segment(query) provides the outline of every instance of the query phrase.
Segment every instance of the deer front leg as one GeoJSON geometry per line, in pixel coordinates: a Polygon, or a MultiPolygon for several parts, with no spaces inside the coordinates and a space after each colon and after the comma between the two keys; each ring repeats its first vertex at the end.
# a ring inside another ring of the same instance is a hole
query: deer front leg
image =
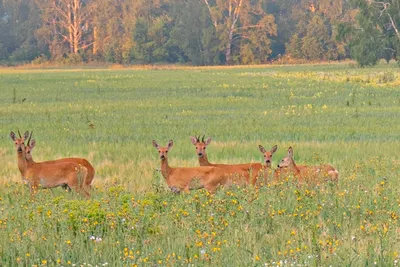
{"type": "Polygon", "coordinates": [[[40,183],[33,181],[29,183],[30,193],[31,197],[33,197],[37,192],[39,188],[39,184],[40,183]]]}
{"type": "Polygon", "coordinates": [[[71,192],[71,188],[66,184],[62,184],[64,185],[61,185],[62,189],[65,191],[71,192]]]}
{"type": "Polygon", "coordinates": [[[173,193],[178,194],[179,194],[181,190],[178,188],[174,186],[171,186],[170,188],[173,193]]]}

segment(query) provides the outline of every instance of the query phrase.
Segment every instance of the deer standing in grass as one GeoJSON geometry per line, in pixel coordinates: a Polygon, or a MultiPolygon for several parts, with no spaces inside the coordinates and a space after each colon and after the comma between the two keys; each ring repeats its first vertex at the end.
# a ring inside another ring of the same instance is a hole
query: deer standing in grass
{"type": "MultiPolygon", "coordinates": [[[[43,163],[47,163],[49,164],[63,162],[71,162],[79,164],[83,166],[87,169],[87,176],[85,177],[83,186],[85,186],[85,189],[91,190],[91,184],[94,178],[95,173],[95,169],[93,167],[86,159],[82,158],[63,158],[61,159],[54,160],[42,162],[43,163]]],[[[33,131],[32,133],[31,131],[25,150],[25,156],[27,161],[33,163],[31,162],[36,163],[33,159],[32,155],[32,151],[35,146],[36,142],[35,139],[31,139],[33,131]]],[[[62,187],[65,189],[70,189],[68,188],[62,187]]]]}
{"type": "Polygon", "coordinates": [[[282,159],[280,163],[278,164],[278,168],[275,172],[275,178],[279,179],[281,177],[285,175],[293,174],[294,177],[300,182],[318,182],[322,179],[325,181],[329,180],[337,183],[339,176],[339,172],[332,166],[327,164],[314,166],[300,165],[296,165],[293,158],[293,151],[292,147],[289,147],[288,152],[286,157],[282,159]]]}
{"type": "Polygon", "coordinates": [[[67,186],[73,189],[79,193],[83,193],[87,197],[91,196],[83,187],[84,178],[87,176],[87,169],[81,165],[76,163],[68,162],[42,163],[28,162],[26,159],[26,152],[25,141],[29,135],[27,131],[23,138],[18,130],[19,138],[17,138],[14,132],[10,132],[10,137],[15,143],[18,161],[18,168],[22,175],[24,182],[29,184],[31,194],[34,194],[39,187],[44,188],[52,188],[60,186],[67,186]]]}
{"type": "Polygon", "coordinates": [[[229,181],[228,177],[225,176],[225,172],[220,168],[208,166],[204,167],[199,167],[173,168],[169,166],[168,161],[168,152],[173,145],[173,141],[171,139],[166,147],[160,147],[154,139],[153,142],[153,146],[158,150],[159,156],[161,160],[161,172],[163,176],[166,180],[168,187],[174,192],[178,192],[183,191],[188,192],[190,188],[190,183],[195,180],[199,180],[201,187],[212,193],[216,191],[217,187],[221,185],[226,185],[229,181]]]}
{"type": "Polygon", "coordinates": [[[258,180],[261,180],[262,177],[263,179],[264,184],[267,184],[269,180],[269,178],[272,173],[271,163],[273,154],[277,151],[277,145],[275,145],[268,151],[261,145],[259,145],[259,149],[262,154],[263,154],[264,158],[264,165],[262,166],[263,172],[262,176],[259,177],[258,180]]]}
{"type": "Polygon", "coordinates": [[[231,179],[235,183],[239,185],[250,184],[255,185],[259,176],[262,175],[262,171],[263,167],[261,163],[236,164],[228,165],[230,164],[215,164],[208,161],[206,150],[207,146],[211,143],[211,137],[204,141],[204,135],[201,141],[200,136],[198,137],[190,137],[192,144],[196,146],[196,151],[199,161],[200,166],[212,166],[222,168],[225,172],[231,179]]]}

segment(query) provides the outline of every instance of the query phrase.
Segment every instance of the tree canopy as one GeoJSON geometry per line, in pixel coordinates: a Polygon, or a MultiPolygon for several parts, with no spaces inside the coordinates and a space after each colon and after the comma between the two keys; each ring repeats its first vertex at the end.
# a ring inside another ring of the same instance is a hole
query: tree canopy
{"type": "Polygon", "coordinates": [[[373,0],[184,0],[178,1],[164,0],[0,0],[0,64],[50,61],[66,63],[90,62],[95,61],[127,64],[144,63],[184,63],[196,65],[239,64],[254,64],[263,63],[280,58],[312,60],[338,60],[352,57],[362,66],[375,64],[380,59],[398,59],[400,52],[400,1],[396,0],[377,1],[373,0]]]}

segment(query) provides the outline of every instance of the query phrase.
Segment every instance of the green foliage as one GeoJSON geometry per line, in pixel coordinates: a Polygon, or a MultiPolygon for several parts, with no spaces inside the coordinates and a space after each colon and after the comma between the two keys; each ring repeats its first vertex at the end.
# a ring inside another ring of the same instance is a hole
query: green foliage
{"type": "Polygon", "coordinates": [[[337,60],[343,56],[343,51],[338,50],[340,45],[335,39],[334,34],[331,29],[332,26],[329,23],[324,17],[318,14],[314,14],[311,18],[306,28],[303,20],[299,21],[297,28],[300,31],[292,36],[288,45],[288,53],[295,58],[305,58],[311,60],[319,60],[323,59],[328,60],[337,60]]]}
{"type": "Polygon", "coordinates": [[[54,1],[47,0],[1,1],[0,12],[0,61],[14,64],[32,61],[42,53],[53,62],[62,63],[68,54],[79,54],[83,62],[97,61],[123,64],[142,63],[189,63],[195,65],[239,64],[258,64],[274,58],[280,58],[286,54],[294,58],[309,60],[336,60],[350,57],[358,60],[360,65],[373,65],[380,59],[384,59],[388,62],[392,59],[396,59],[400,53],[400,34],[395,31],[400,29],[400,3],[396,0],[378,1],[356,0],[347,1],[325,0],[318,1],[296,0],[265,1],[261,0],[217,1],[192,0],[188,1],[154,0],[143,1],[105,0],[54,1]],[[372,55],[365,56],[370,49],[375,49],[372,55]]]}
{"type": "Polygon", "coordinates": [[[144,16],[138,19],[136,25],[136,30],[134,35],[135,47],[135,57],[136,59],[145,63],[164,62],[174,62],[178,61],[174,49],[175,48],[173,43],[169,41],[171,32],[174,22],[168,14],[167,7],[163,5],[163,8],[153,9],[150,11],[146,11],[144,16]]]}
{"type": "Polygon", "coordinates": [[[35,32],[38,26],[39,18],[37,14],[37,9],[33,1],[23,0],[18,1],[2,1],[0,7],[0,59],[7,60],[12,62],[25,61],[29,61],[35,58],[38,54],[38,49],[34,35],[35,32]]]}
{"type": "Polygon", "coordinates": [[[297,34],[294,34],[291,38],[287,48],[287,51],[289,55],[295,58],[301,58],[303,57],[302,50],[302,41],[297,34]]]}
{"type": "Polygon", "coordinates": [[[189,60],[188,61],[195,65],[211,65],[220,64],[218,57],[219,49],[219,44],[217,35],[214,27],[207,12],[206,7],[201,1],[183,1],[180,5],[176,5],[174,12],[176,15],[176,22],[171,33],[172,42],[183,51],[185,57],[180,60],[183,61],[189,60]]]}
{"type": "Polygon", "coordinates": [[[362,66],[375,65],[381,57],[387,61],[396,57],[396,49],[400,44],[400,34],[396,35],[396,29],[399,29],[400,25],[398,22],[400,18],[399,12],[400,8],[399,1],[371,2],[360,0],[355,0],[351,2],[359,9],[356,19],[357,19],[357,25],[350,26],[346,25],[341,28],[342,36],[346,34],[348,39],[350,39],[349,45],[352,57],[362,66]]]}

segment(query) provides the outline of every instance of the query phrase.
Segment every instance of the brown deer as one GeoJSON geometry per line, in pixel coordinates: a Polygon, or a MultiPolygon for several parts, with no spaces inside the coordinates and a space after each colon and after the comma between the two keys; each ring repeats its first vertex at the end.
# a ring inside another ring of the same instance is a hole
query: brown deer
{"type": "Polygon", "coordinates": [[[258,180],[261,180],[262,177],[263,179],[264,184],[267,184],[269,180],[270,176],[272,172],[271,163],[273,154],[277,151],[277,145],[275,145],[268,151],[261,145],[259,145],[259,149],[262,154],[263,154],[264,158],[264,164],[262,167],[263,171],[263,175],[258,178],[258,180]]]}
{"type": "Polygon", "coordinates": [[[10,137],[15,143],[18,161],[18,168],[22,175],[23,181],[29,184],[31,194],[34,194],[39,187],[44,188],[52,188],[65,185],[73,189],[79,193],[83,193],[87,197],[91,196],[83,187],[83,183],[84,179],[87,175],[87,169],[79,164],[70,162],[42,163],[28,162],[26,159],[25,148],[25,141],[29,135],[27,131],[23,138],[18,130],[19,138],[17,138],[14,132],[10,132],[10,137]]]}
{"type": "Polygon", "coordinates": [[[200,188],[204,188],[211,193],[215,192],[218,186],[225,185],[229,184],[229,178],[225,176],[225,172],[221,169],[216,167],[207,166],[203,167],[188,167],[184,168],[180,167],[174,168],[169,166],[168,161],[168,153],[173,145],[173,141],[171,139],[168,143],[166,147],[160,147],[154,139],[152,142],[154,147],[158,150],[159,156],[161,160],[161,172],[167,183],[170,189],[175,192],[186,191],[184,192],[189,192],[191,182],[198,180],[201,184],[200,188]]]}
{"type": "Polygon", "coordinates": [[[284,157],[278,165],[278,169],[275,172],[275,178],[279,179],[283,176],[292,174],[300,182],[319,182],[322,180],[326,181],[329,180],[337,183],[339,176],[339,172],[332,166],[327,164],[314,166],[300,165],[296,165],[293,158],[293,151],[292,147],[289,147],[288,152],[286,157],[284,157]]]}
{"type": "MultiPolygon", "coordinates": [[[[95,173],[95,169],[93,167],[86,159],[82,158],[64,158],[60,159],[42,162],[43,163],[48,163],[50,164],[60,162],[73,162],[79,164],[83,166],[87,169],[87,175],[84,180],[84,185],[86,189],[90,190],[91,188],[91,184],[94,178],[95,173]]],[[[33,133],[32,131],[27,142],[25,150],[25,156],[27,161],[29,162],[33,162],[35,163],[32,156],[32,151],[35,146],[36,142],[35,139],[31,139],[33,133]]],[[[62,187],[66,190],[68,188],[62,187]]]]}
{"type": "Polygon", "coordinates": [[[222,168],[225,172],[225,173],[231,177],[233,182],[240,185],[246,184],[250,184],[255,185],[259,176],[262,174],[262,164],[258,163],[236,164],[228,165],[230,164],[215,164],[208,161],[206,150],[207,146],[211,143],[211,137],[204,141],[204,135],[200,141],[200,136],[198,137],[190,137],[192,143],[196,148],[196,153],[198,157],[200,166],[212,166],[222,168]]]}

